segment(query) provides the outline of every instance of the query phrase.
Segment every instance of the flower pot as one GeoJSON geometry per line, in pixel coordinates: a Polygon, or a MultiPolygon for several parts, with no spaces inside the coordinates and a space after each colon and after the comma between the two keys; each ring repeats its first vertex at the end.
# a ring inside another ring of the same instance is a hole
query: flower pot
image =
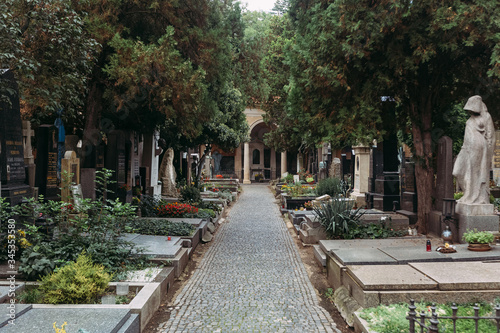
{"type": "Polygon", "coordinates": [[[468,248],[468,250],[473,251],[487,251],[491,250],[491,246],[487,243],[469,243],[468,248]]]}

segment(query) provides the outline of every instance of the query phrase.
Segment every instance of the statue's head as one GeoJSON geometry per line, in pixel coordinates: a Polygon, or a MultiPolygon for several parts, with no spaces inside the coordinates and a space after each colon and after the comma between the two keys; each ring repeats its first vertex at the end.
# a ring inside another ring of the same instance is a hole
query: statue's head
{"type": "Polygon", "coordinates": [[[464,107],[465,110],[472,112],[480,116],[483,112],[487,112],[487,108],[483,101],[482,100],[481,96],[477,95],[476,95],[469,98],[465,106],[464,107]]]}

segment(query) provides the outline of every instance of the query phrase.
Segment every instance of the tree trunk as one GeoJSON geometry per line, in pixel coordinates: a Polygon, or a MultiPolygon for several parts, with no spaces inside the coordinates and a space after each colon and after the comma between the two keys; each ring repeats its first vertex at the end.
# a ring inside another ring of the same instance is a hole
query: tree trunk
{"type": "Polygon", "coordinates": [[[418,105],[414,104],[410,105],[410,112],[412,120],[412,130],[415,155],[415,174],[418,199],[418,208],[417,210],[418,218],[416,226],[419,232],[426,235],[428,228],[428,220],[429,214],[432,208],[433,182],[434,176],[434,172],[432,164],[432,138],[431,134],[432,120],[432,106],[429,98],[422,96],[418,105]]]}

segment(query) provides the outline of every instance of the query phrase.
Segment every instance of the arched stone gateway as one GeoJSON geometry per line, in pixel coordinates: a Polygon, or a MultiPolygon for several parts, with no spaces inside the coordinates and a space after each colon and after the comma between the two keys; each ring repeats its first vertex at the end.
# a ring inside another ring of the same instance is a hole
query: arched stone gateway
{"type": "Polygon", "coordinates": [[[250,141],[243,144],[242,154],[236,157],[239,161],[234,162],[237,165],[243,165],[243,183],[250,183],[254,181],[274,179],[281,175],[281,154],[277,153],[274,149],[265,145],[264,140],[264,135],[270,131],[269,127],[265,124],[262,118],[264,111],[256,109],[245,109],[246,118],[249,125],[249,133],[250,141]]]}

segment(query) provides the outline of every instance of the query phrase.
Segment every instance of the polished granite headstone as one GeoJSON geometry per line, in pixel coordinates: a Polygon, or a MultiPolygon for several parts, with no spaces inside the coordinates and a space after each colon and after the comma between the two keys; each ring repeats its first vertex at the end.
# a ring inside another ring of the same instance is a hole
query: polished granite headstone
{"type": "Polygon", "coordinates": [[[20,203],[24,197],[31,196],[30,186],[26,184],[26,173],[24,161],[23,136],[23,132],[21,119],[18,86],[12,71],[8,70],[0,70],[1,79],[6,81],[12,92],[9,98],[10,102],[0,101],[0,148],[1,192],[1,197],[6,197],[9,202],[13,205],[20,203]]]}

